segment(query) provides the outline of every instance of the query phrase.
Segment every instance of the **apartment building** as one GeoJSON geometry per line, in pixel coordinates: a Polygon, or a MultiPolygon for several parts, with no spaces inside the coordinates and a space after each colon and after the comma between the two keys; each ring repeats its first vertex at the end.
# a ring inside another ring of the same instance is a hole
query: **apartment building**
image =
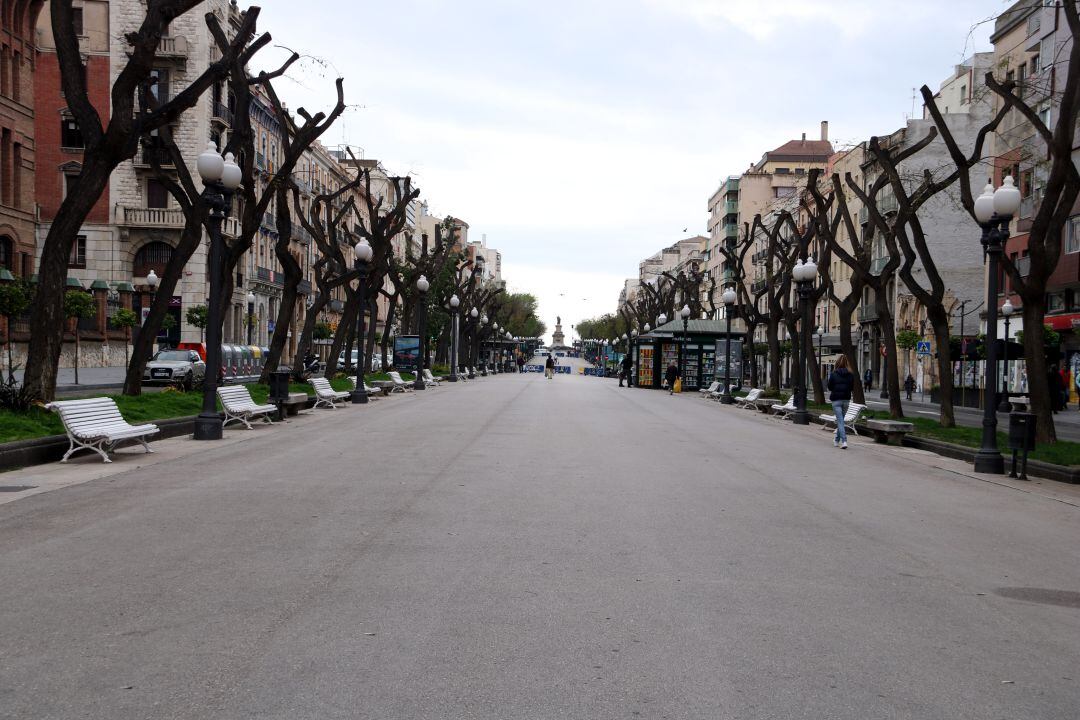
{"type": "Polygon", "coordinates": [[[724,258],[721,248],[736,252],[741,230],[738,211],[738,203],[740,176],[729,176],[709,199],[708,242],[703,259],[705,264],[706,282],[702,284],[702,305],[710,315],[710,319],[719,319],[722,313],[720,297],[725,286],[732,281],[734,274],[733,263],[724,258]]]}

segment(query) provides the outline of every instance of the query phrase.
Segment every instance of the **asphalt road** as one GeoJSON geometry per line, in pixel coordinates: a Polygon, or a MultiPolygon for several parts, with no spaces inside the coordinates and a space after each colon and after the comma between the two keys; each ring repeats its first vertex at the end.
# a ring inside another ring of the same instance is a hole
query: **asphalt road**
{"type": "MultiPolygon", "coordinates": [[[[1080,492],[1050,483],[1015,486],[968,474],[960,464],[914,450],[882,448],[855,439],[848,451],[834,450],[827,434],[685,396],[617,387],[615,380],[576,376],[502,375],[314,416],[285,427],[227,431],[239,441],[193,452],[190,440],[164,441],[160,447],[187,454],[148,467],[126,456],[97,479],[0,505],[0,718],[282,718],[586,718],[1075,719],[1080,708],[1080,492]]],[[[91,469],[92,458],[63,473],[91,469]]],[[[35,475],[5,474],[4,484],[35,475]]]]}

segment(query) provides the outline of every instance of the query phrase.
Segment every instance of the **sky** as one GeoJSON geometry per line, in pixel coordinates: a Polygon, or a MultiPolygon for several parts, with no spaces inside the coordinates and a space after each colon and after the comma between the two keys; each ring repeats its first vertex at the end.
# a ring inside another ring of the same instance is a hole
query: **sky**
{"type": "Polygon", "coordinates": [[[294,49],[304,57],[276,87],[289,106],[328,111],[334,103],[334,78],[343,76],[348,110],[322,139],[327,146],[351,145],[397,174],[412,174],[434,214],[466,219],[472,240],[486,234],[488,245],[502,252],[503,274],[510,291],[536,294],[549,337],[559,314],[569,342],[576,321],[614,311],[625,277],[636,277],[639,261],[682,238],[707,233],[707,199],[728,175],[740,173],[765,152],[804,134],[816,140],[822,120],[828,120],[834,148],[897,130],[912,112],[914,91],[925,83],[933,89],[969,54],[989,49],[990,19],[1008,5],[998,0],[583,0],[542,2],[515,0],[398,0],[393,3],[358,0],[263,0],[259,27],[274,37],[255,65],[273,66],[294,49]]]}

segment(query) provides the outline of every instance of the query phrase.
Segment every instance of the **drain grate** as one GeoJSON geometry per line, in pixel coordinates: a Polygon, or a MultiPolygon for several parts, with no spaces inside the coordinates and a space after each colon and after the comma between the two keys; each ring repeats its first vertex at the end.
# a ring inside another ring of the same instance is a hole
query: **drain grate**
{"type": "Polygon", "coordinates": [[[0,486],[0,492],[20,492],[37,488],[35,486],[16,485],[18,486],[0,486]]]}
{"type": "Polygon", "coordinates": [[[994,590],[995,594],[1007,598],[1042,604],[1073,608],[1080,608],[1080,592],[1054,589],[1027,587],[1003,587],[994,590]]]}

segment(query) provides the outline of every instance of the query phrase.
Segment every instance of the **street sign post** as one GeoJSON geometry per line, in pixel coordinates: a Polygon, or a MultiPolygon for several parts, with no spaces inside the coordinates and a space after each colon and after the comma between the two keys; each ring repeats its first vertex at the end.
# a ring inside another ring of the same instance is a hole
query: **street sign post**
{"type": "Polygon", "coordinates": [[[916,351],[918,355],[923,356],[927,356],[931,354],[931,350],[930,348],[931,344],[930,341],[918,341],[916,351]]]}

